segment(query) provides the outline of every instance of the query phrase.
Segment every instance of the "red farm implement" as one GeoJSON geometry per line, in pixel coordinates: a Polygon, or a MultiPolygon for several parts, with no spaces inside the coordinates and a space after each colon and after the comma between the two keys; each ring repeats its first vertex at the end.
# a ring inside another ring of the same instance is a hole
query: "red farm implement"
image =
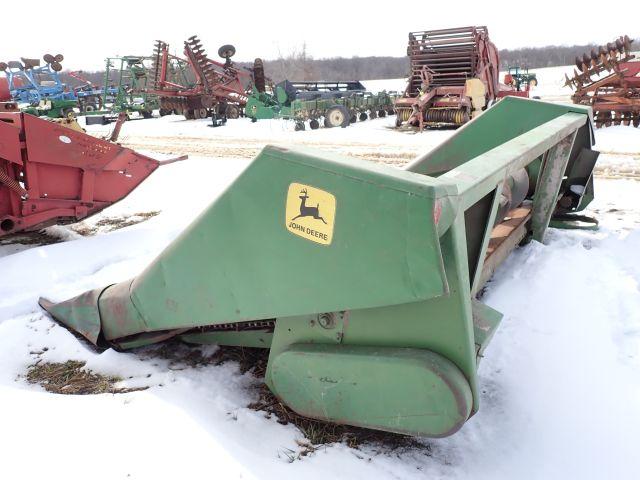
{"type": "Polygon", "coordinates": [[[523,85],[514,81],[514,74],[521,78],[522,73],[515,71],[506,77],[512,79],[504,84],[499,83],[499,59],[497,47],[490,41],[487,26],[414,32],[410,33],[407,54],[410,59],[410,70],[408,82],[404,95],[395,102],[396,117],[396,127],[405,124],[417,127],[421,130],[426,127],[457,127],[477,116],[495,101],[508,96],[529,97],[529,80],[523,85]]]}
{"type": "Polygon", "coordinates": [[[113,143],[93,137],[82,132],[23,113],[0,112],[0,236],[27,230],[35,230],[54,224],[72,223],[96,213],[124,197],[134,189],[159,166],[160,162],[113,143]]]}
{"type": "Polygon", "coordinates": [[[631,39],[625,35],[612,42],[594,49],[580,57],[576,57],[575,63],[579,71],[575,71],[572,78],[566,77],[566,85],[576,89],[572,99],[575,104],[592,106],[596,127],[625,124],[640,127],[640,63],[631,52],[631,39]]]}
{"type": "Polygon", "coordinates": [[[237,67],[230,59],[235,53],[235,48],[230,45],[224,45],[217,51],[221,58],[225,59],[224,63],[209,59],[200,41],[196,36],[191,36],[184,44],[184,54],[186,58],[181,58],[169,53],[169,45],[162,41],[157,41],[154,53],[155,59],[153,78],[153,87],[146,92],[158,95],[160,99],[161,109],[181,114],[190,119],[213,117],[214,125],[220,120],[238,117],[247,100],[247,92],[251,92],[254,81],[254,71],[237,67]]]}
{"type": "Polygon", "coordinates": [[[489,39],[487,28],[483,26],[414,32],[410,33],[407,51],[411,67],[408,84],[404,96],[396,101],[397,126],[406,123],[422,129],[426,126],[460,126],[476,116],[485,108],[487,104],[498,96],[499,86],[499,62],[497,49],[489,39]]]}

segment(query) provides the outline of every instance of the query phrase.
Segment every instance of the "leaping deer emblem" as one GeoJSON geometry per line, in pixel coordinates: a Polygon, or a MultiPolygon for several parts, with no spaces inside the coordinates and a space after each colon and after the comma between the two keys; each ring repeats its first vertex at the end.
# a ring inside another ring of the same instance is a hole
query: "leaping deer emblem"
{"type": "Polygon", "coordinates": [[[319,203],[315,207],[307,206],[306,201],[309,197],[306,189],[303,189],[299,197],[301,199],[300,210],[300,214],[293,218],[292,221],[302,217],[312,217],[316,219],[322,220],[324,224],[328,224],[319,213],[319,203]]]}

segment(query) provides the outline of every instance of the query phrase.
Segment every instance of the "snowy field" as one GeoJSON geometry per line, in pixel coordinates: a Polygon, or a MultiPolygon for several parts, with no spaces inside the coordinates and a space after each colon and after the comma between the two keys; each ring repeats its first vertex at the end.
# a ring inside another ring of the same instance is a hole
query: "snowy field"
{"type": "MultiPolygon", "coordinates": [[[[285,478],[328,479],[636,479],[640,470],[637,434],[640,426],[640,129],[621,126],[596,131],[597,149],[602,151],[596,177],[596,198],[587,213],[599,217],[601,228],[596,232],[551,230],[545,245],[534,242],[516,251],[497,271],[483,300],[506,315],[480,366],[481,409],[455,436],[438,440],[419,439],[418,445],[396,449],[374,443],[351,448],[345,444],[328,444],[305,456],[305,438],[294,425],[284,425],[247,405],[257,400],[259,380],[233,362],[192,366],[143,352],[95,352],[47,317],[36,304],[40,295],[59,300],[136,275],[247,166],[254,154],[267,143],[298,144],[399,165],[447,140],[452,131],[430,131],[415,135],[392,130],[393,117],[358,123],[345,129],[294,132],[291,122],[234,120],[222,128],[209,128],[206,121],[187,121],[173,116],[125,123],[122,135],[123,144],[160,157],[188,153],[191,159],[162,167],[123,201],[79,225],[49,228],[47,234],[65,241],[45,246],[0,244],[0,409],[0,479],[281,479],[285,478]],[[56,395],[26,381],[26,372],[38,360],[51,362],[86,361],[85,369],[125,378],[118,386],[148,389],[124,394],[56,395]],[[111,232],[103,220],[141,218],[147,214],[150,219],[111,232]],[[94,231],[87,237],[77,232],[94,231]]],[[[540,95],[556,102],[564,96],[562,68],[540,70],[540,95]]],[[[109,128],[92,126],[90,133],[105,134],[109,128]]],[[[202,350],[204,358],[215,353],[215,347],[202,350]]]]}

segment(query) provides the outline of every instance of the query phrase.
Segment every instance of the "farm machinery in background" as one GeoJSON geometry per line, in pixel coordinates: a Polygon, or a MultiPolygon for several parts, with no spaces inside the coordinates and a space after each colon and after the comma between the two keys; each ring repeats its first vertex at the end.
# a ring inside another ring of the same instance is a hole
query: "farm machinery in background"
{"type": "MultiPolygon", "coordinates": [[[[127,119],[131,113],[137,113],[140,118],[152,118],[153,111],[161,107],[157,96],[147,92],[153,72],[153,57],[137,56],[130,55],[128,56],[108,57],[105,61],[105,71],[103,79],[103,86],[100,90],[100,97],[96,104],[89,104],[82,111],[87,117],[87,124],[104,124],[115,120],[121,112],[127,113],[127,119]]],[[[162,110],[160,114],[166,114],[162,110]]]]}
{"type": "Polygon", "coordinates": [[[574,74],[570,79],[567,74],[565,86],[570,86],[576,91],[572,96],[572,100],[575,104],[592,106],[594,113],[596,127],[625,124],[640,127],[640,63],[631,52],[632,39],[625,35],[612,42],[594,49],[580,57],[576,57],[575,62],[578,71],[574,70],[574,74]]]}
{"type": "Polygon", "coordinates": [[[47,54],[43,56],[45,64],[41,65],[40,59],[23,58],[19,61],[0,62],[0,71],[4,72],[7,79],[12,98],[17,102],[23,104],[30,104],[24,110],[34,115],[40,116],[44,115],[54,118],[74,116],[74,109],[78,104],[78,99],[72,90],[61,81],[59,72],[63,69],[61,63],[64,58],[62,54],[53,55],[47,54]]]}
{"type": "Polygon", "coordinates": [[[266,146],[240,176],[137,277],[89,291],[58,303],[41,298],[40,305],[58,321],[96,345],[124,350],[176,338],[192,344],[230,345],[270,349],[265,382],[278,399],[300,415],[321,420],[417,436],[442,437],[455,433],[478,411],[482,388],[477,373],[478,365],[501,320],[502,314],[478,300],[485,284],[518,245],[531,239],[541,242],[553,217],[567,221],[572,213],[584,209],[594,197],[592,172],[599,153],[594,150],[590,108],[506,98],[454,134],[449,140],[402,169],[315,150],[266,146]]]}
{"type": "Polygon", "coordinates": [[[510,85],[499,84],[499,59],[497,47],[490,41],[487,27],[469,27],[413,32],[409,33],[407,53],[410,59],[410,71],[407,87],[403,96],[396,101],[395,108],[397,114],[396,125],[408,124],[417,127],[421,130],[427,127],[459,127],[478,115],[496,101],[507,96],[529,97],[529,81],[524,84],[524,72],[513,72],[510,76],[510,85]]]}
{"type": "MultiPolygon", "coordinates": [[[[235,48],[231,45],[223,45],[218,51],[219,56],[224,59],[224,63],[209,59],[200,41],[195,35],[183,43],[185,59],[169,54],[169,44],[157,40],[154,53],[154,68],[151,85],[147,93],[158,95],[161,109],[166,112],[173,112],[184,115],[188,119],[196,119],[212,117],[213,125],[219,125],[225,122],[227,118],[238,118],[247,101],[247,95],[255,85],[263,85],[265,81],[263,70],[249,69],[238,67],[230,60],[235,53],[235,48]],[[179,78],[174,75],[176,67],[181,68],[187,67],[186,74],[179,78]]],[[[261,66],[261,62],[255,62],[261,66]]]]}
{"type": "Polygon", "coordinates": [[[305,122],[309,122],[310,129],[318,129],[322,120],[325,127],[345,127],[352,123],[393,113],[393,102],[396,96],[385,92],[374,94],[368,92],[360,82],[354,81],[337,82],[333,81],[319,82],[291,82],[286,80],[275,85],[267,85],[261,92],[256,86],[248,98],[245,108],[245,115],[253,120],[280,118],[294,120],[296,131],[305,129],[305,122]]]}
{"type": "MultiPolygon", "coordinates": [[[[528,67],[515,67],[508,67],[508,70],[504,77],[504,84],[499,85],[500,89],[498,95],[499,97],[508,96],[519,96],[527,99],[530,95],[531,88],[537,86],[537,78],[535,73],[529,73],[528,67]]],[[[536,99],[540,97],[532,97],[536,99]]]]}

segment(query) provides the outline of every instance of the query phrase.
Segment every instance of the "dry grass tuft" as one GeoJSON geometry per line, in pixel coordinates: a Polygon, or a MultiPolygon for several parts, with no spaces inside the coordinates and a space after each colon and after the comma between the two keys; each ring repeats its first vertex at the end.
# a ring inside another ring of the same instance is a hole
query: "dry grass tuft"
{"type": "Polygon", "coordinates": [[[41,361],[29,367],[26,378],[29,383],[38,384],[45,388],[48,392],[60,394],[79,395],[110,393],[124,393],[146,389],[146,387],[136,388],[125,388],[115,387],[116,383],[122,380],[118,377],[101,375],[88,370],[84,370],[85,362],[69,360],[63,363],[52,363],[41,361]]]}

